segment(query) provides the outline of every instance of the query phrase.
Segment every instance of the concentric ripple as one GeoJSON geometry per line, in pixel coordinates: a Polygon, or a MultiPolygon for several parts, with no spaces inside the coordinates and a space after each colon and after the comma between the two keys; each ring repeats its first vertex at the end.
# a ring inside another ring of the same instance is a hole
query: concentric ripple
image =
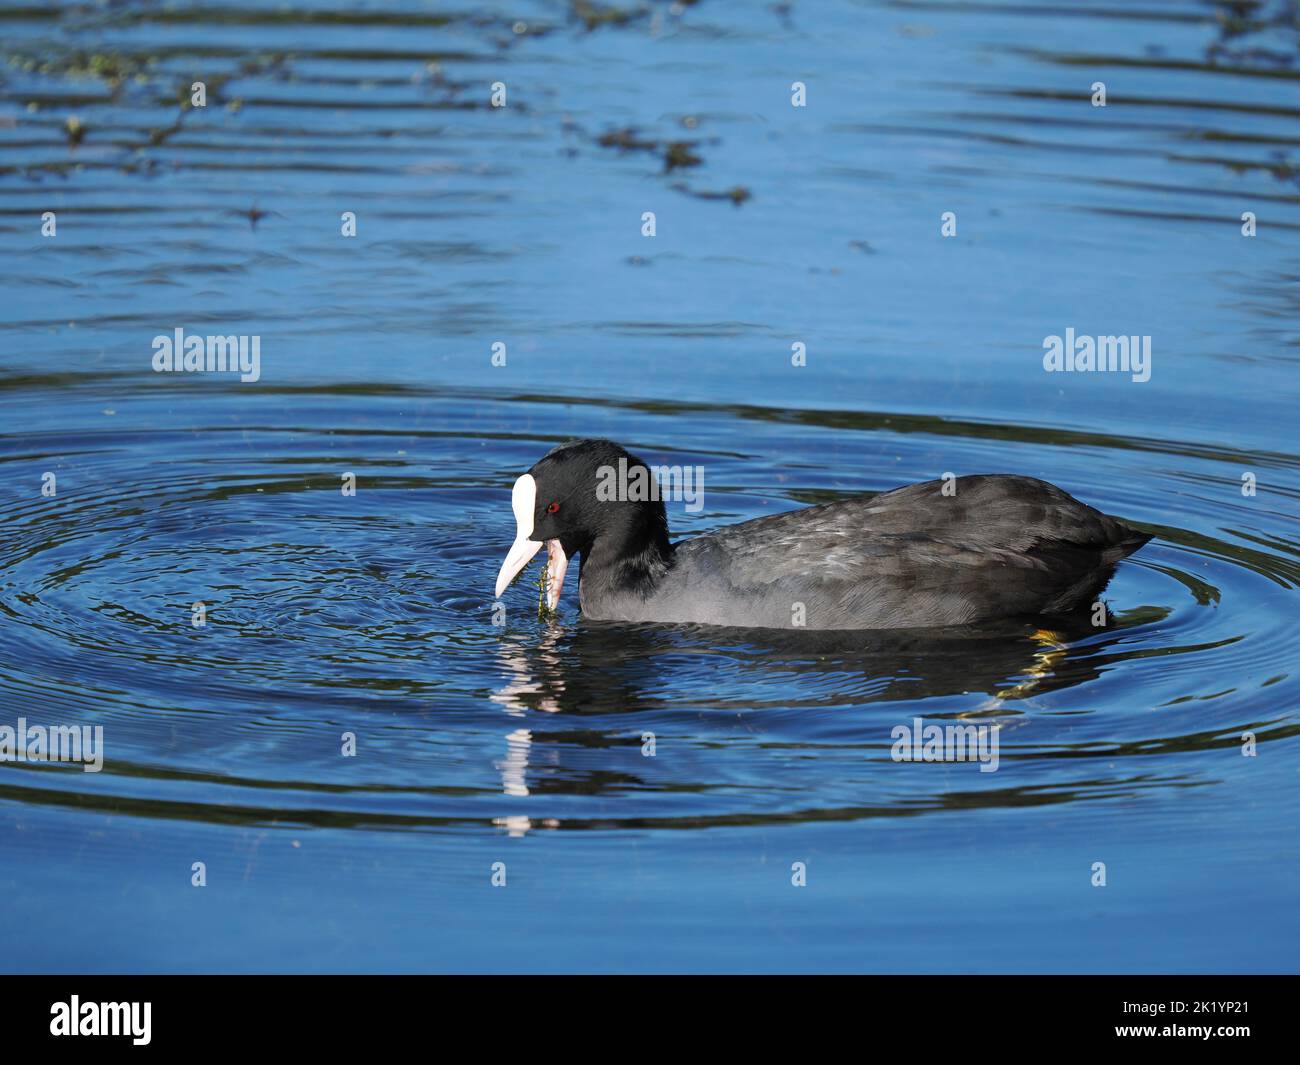
{"type": "MultiPolygon", "coordinates": [[[[7,774],[5,794],[31,802],[77,802],[162,810],[201,779],[206,800],[185,799],[185,817],[439,830],[490,826],[507,831],[647,824],[701,826],[922,814],[968,805],[1013,806],[1112,798],[1148,789],[1214,783],[1249,730],[1261,746],[1293,736],[1295,593],[1300,571],[1287,514],[1292,490],[1233,497],[1232,472],[1244,459],[1170,441],[1114,440],[1079,459],[1077,435],[1022,429],[1011,458],[1158,535],[1149,547],[1121,567],[1106,596],[1112,617],[1100,630],[1044,632],[1020,623],[975,631],[800,635],[580,623],[570,601],[560,622],[539,622],[527,587],[508,592],[505,625],[493,625],[491,582],[508,534],[508,483],[553,441],[504,433],[497,426],[544,421],[554,401],[398,393],[335,396],[329,423],[227,425],[213,414],[247,400],[222,393],[199,424],[183,429],[162,417],[127,435],[105,414],[98,429],[0,438],[9,496],[0,555],[4,658],[0,708],[6,716],[103,724],[108,755],[102,775],[7,774]],[[914,718],[999,721],[1007,773],[996,788],[889,773],[889,730],[914,718]],[[1156,499],[1128,466],[1157,452],[1176,491],[1156,499]],[[642,758],[639,738],[648,731],[675,745],[671,762],[642,758]],[[370,757],[339,759],[342,733],[354,732],[370,757]],[[481,410],[476,433],[445,431],[470,406],[481,410]],[[1099,487],[1086,474],[1099,460],[1117,473],[1099,487]],[[57,476],[55,497],[40,494],[44,471],[57,476]],[[798,765],[811,757],[820,768],[810,780],[798,765]]],[[[844,431],[844,414],[802,411],[777,421],[738,421],[731,435],[751,441],[745,454],[694,454],[709,472],[711,494],[704,514],[672,516],[679,533],[835,496],[834,472],[808,466],[790,478],[777,457],[792,442],[809,455],[844,431]]],[[[929,452],[940,438],[953,465],[973,470],[1010,428],[938,421],[900,433],[861,428],[858,450],[896,456],[889,474],[853,487],[868,492],[926,476],[929,452]]],[[[641,449],[668,462],[681,413],[626,410],[641,449]]],[[[1277,456],[1246,456],[1256,467],[1279,466],[1277,456]]],[[[736,416],[695,409],[703,421],[736,416]]],[[[313,406],[305,389],[293,411],[313,406]]]]}

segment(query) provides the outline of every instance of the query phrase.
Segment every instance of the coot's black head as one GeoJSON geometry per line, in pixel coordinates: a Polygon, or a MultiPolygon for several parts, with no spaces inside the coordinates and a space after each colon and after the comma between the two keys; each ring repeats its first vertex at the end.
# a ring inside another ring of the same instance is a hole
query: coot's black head
{"type": "Polygon", "coordinates": [[[641,487],[654,484],[654,473],[645,463],[609,440],[585,439],[558,446],[516,480],[512,492],[512,506],[517,526],[516,538],[500,570],[495,586],[498,598],[545,543],[548,549],[548,606],[556,607],[569,560],[581,553],[584,566],[609,571],[602,575],[612,582],[637,583],[656,566],[661,566],[669,553],[667,523],[662,499],[641,487]]]}

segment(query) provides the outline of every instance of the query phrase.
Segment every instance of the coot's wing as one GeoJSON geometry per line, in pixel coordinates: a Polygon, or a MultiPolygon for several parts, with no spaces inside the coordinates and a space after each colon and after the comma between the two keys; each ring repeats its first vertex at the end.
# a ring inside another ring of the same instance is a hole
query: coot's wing
{"type": "Polygon", "coordinates": [[[866,615],[878,626],[895,614],[913,624],[951,624],[1002,615],[1065,612],[1089,601],[1106,585],[1113,563],[1149,539],[1043,481],[1010,475],[984,475],[956,478],[946,495],[943,481],[924,482],[866,499],[853,499],[740,523],[702,538],[692,556],[709,569],[722,574],[733,589],[814,602],[833,615],[809,620],[809,625],[850,624],[866,615]]]}

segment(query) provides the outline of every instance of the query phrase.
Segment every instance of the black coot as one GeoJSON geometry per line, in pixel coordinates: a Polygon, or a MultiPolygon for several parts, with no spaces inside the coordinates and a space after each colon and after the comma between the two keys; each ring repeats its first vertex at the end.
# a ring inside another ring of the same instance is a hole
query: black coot
{"type": "Polygon", "coordinates": [[[946,495],[938,480],[743,522],[671,545],[662,500],[606,498],[610,475],[622,459],[628,470],[646,465],[612,442],[588,439],[556,447],[515,482],[512,498],[518,533],[496,580],[498,598],[544,543],[548,549],[548,602],[557,606],[569,560],[580,554],[579,601],[584,617],[625,622],[691,623],[762,628],[855,629],[941,626],[1017,616],[1062,615],[1090,607],[1110,579],[1115,564],[1151,539],[1041,480],[1013,475],[976,475],[956,478],[946,495]]]}

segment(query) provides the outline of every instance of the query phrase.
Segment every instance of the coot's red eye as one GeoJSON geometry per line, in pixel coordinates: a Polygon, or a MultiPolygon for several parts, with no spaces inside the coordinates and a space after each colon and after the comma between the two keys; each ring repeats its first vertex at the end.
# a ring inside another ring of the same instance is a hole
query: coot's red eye
{"type": "Polygon", "coordinates": [[[553,501],[548,505],[547,509],[547,513],[553,514],[558,512],[560,508],[559,503],[553,501]]]}

